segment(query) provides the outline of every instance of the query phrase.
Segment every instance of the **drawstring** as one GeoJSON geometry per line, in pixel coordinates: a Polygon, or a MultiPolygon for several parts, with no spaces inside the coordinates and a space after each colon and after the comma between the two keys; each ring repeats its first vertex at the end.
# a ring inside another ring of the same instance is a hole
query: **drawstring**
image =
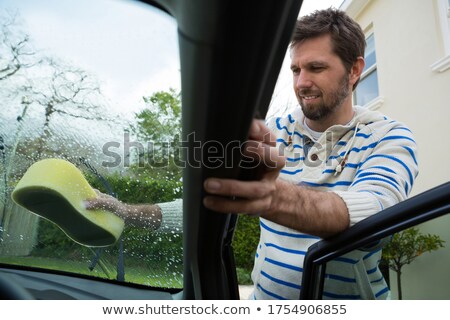
{"type": "Polygon", "coordinates": [[[335,176],[340,173],[341,173],[346,164],[347,158],[349,152],[352,147],[356,137],[356,134],[359,128],[360,123],[359,121],[356,125],[354,134],[353,134],[352,138],[348,144],[346,150],[342,159],[336,167],[335,170],[334,176],[335,176]]]}

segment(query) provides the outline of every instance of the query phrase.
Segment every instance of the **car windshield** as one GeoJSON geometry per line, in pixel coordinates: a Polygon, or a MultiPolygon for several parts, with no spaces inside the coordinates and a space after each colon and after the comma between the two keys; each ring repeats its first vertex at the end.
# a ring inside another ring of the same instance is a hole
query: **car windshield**
{"type": "MultiPolygon", "coordinates": [[[[323,183],[303,171],[309,146],[295,129],[305,123],[296,95],[291,59],[292,48],[288,50],[266,115],[264,102],[271,93],[279,57],[278,49],[289,31],[287,22],[295,2],[274,2],[255,7],[251,3],[234,8],[225,1],[45,0],[1,0],[0,8],[0,268],[23,274],[19,282],[31,282],[28,274],[46,275],[53,284],[55,278],[88,283],[83,289],[94,297],[106,287],[120,287],[119,299],[134,291],[134,298],[153,291],[165,297],[200,298],[236,297],[235,282],[265,289],[255,275],[274,286],[280,285],[298,290],[298,285],[270,275],[259,267],[266,263],[297,272],[299,282],[303,276],[302,261],[307,249],[289,248],[270,243],[261,231],[271,228],[251,215],[211,215],[203,204],[205,178],[242,173],[221,160],[215,142],[243,139],[246,119],[262,116],[287,138],[277,140],[279,146],[290,150],[286,165],[295,164],[295,170],[281,172],[288,181],[339,192],[351,185],[363,186],[359,181],[377,181],[402,193],[402,197],[393,197],[378,190],[357,190],[364,194],[380,196],[379,209],[384,210],[403,198],[403,183],[407,181],[404,194],[412,197],[450,180],[450,172],[442,162],[450,156],[446,141],[449,132],[450,0],[413,1],[406,16],[399,1],[378,1],[330,0],[360,25],[366,40],[365,65],[352,98],[359,110],[379,111],[387,118],[405,124],[387,132],[359,132],[358,122],[351,141],[335,141],[340,153],[331,154],[325,165],[343,157],[337,166],[318,172],[317,178],[337,176],[344,169],[362,178],[323,183]],[[402,154],[419,167],[419,179],[399,157],[376,156],[384,161],[374,167],[380,176],[361,170],[365,162],[347,162],[347,155],[367,155],[380,146],[380,141],[397,141],[402,154]],[[185,106],[184,135],[192,158],[212,161],[188,168],[181,159],[181,95],[185,106]],[[164,212],[160,228],[145,224],[159,214],[143,215],[155,203],[164,212]],[[85,208],[90,197],[104,198],[106,210],[85,208]],[[179,26],[173,16],[143,2],[159,3],[180,20],[179,26]],[[137,221],[122,221],[124,208],[134,213],[137,221]],[[264,252],[280,252],[289,264],[273,259],[264,252]],[[181,89],[179,42],[183,61],[183,93],[181,89]],[[407,175],[399,180],[390,175],[399,173],[397,167],[407,175]],[[418,153],[407,144],[416,141],[418,153]],[[182,213],[182,192],[187,210],[182,213]],[[358,136],[362,145],[353,145],[358,136]],[[260,32],[260,22],[268,27],[260,32]],[[105,286],[92,285],[100,280],[105,286]]],[[[448,279],[450,214],[406,230],[323,263],[321,271],[323,288],[323,298],[354,299],[366,298],[447,299],[450,295],[450,284],[448,279]],[[361,291],[373,286],[377,291],[343,293],[338,290],[349,284],[361,291]],[[358,270],[358,276],[349,275],[341,270],[358,270]]],[[[322,1],[296,1],[302,7],[301,16],[320,8],[322,1]]],[[[324,100],[321,95],[304,98],[324,100]]],[[[38,287],[43,292],[53,286],[38,287]]],[[[243,298],[255,296],[241,293],[243,298]]]]}
{"type": "MultiPolygon", "coordinates": [[[[175,210],[171,221],[163,221],[164,226],[153,232],[145,227],[126,224],[117,241],[107,246],[95,247],[77,243],[55,224],[16,204],[10,196],[31,165],[43,159],[56,158],[70,162],[78,168],[92,187],[129,204],[171,203],[176,205],[182,194],[181,168],[177,165],[177,139],[181,131],[180,79],[176,21],[166,13],[146,5],[130,1],[19,1],[1,1],[0,14],[0,209],[0,264],[40,268],[56,272],[66,272],[163,288],[182,288],[182,212],[175,210]]],[[[70,212],[63,210],[57,213],[63,219],[69,219],[70,212]]]]}

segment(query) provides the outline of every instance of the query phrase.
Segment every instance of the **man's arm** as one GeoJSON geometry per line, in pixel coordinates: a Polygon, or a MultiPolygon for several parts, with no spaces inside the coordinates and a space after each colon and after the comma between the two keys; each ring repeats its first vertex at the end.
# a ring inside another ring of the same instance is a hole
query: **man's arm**
{"type": "Polygon", "coordinates": [[[204,198],[204,205],[211,210],[226,213],[242,213],[253,214],[293,229],[306,233],[323,237],[328,237],[349,228],[349,216],[346,204],[337,194],[330,192],[317,191],[283,181],[278,178],[280,170],[284,167],[285,158],[279,155],[275,145],[275,140],[270,131],[262,122],[254,121],[251,127],[249,135],[250,141],[247,148],[248,154],[261,161],[262,171],[262,178],[257,181],[241,181],[229,179],[221,179],[211,178],[206,180],[204,184],[205,191],[210,194],[204,198]]]}
{"type": "Polygon", "coordinates": [[[204,199],[205,206],[212,210],[227,213],[241,213],[254,214],[266,219],[301,232],[326,238],[349,228],[349,217],[347,207],[343,200],[336,193],[312,190],[286,182],[278,179],[272,182],[270,187],[259,187],[256,182],[249,183],[232,180],[222,180],[213,179],[205,181],[205,190],[211,194],[229,197],[208,196],[204,199]],[[233,200],[229,198],[237,195],[240,199],[244,193],[246,195],[245,199],[233,200]],[[215,184],[220,184],[219,188],[208,187],[213,180],[215,184]],[[237,188],[245,188],[249,186],[248,191],[241,193],[237,188]]]}
{"type": "Polygon", "coordinates": [[[162,220],[162,214],[161,209],[158,205],[152,204],[126,204],[111,196],[102,193],[96,190],[98,197],[96,198],[87,200],[85,203],[86,209],[93,210],[97,209],[109,211],[114,213],[123,219],[124,219],[125,223],[131,225],[138,227],[142,227],[154,229],[158,229],[160,227],[162,220]]]}

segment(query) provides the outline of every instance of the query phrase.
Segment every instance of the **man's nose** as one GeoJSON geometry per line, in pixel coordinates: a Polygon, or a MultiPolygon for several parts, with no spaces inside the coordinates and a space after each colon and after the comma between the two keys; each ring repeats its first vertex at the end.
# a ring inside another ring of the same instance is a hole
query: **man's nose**
{"type": "Polygon", "coordinates": [[[295,80],[295,88],[297,89],[308,88],[312,87],[313,83],[311,79],[310,74],[307,74],[309,73],[302,70],[295,80]]]}

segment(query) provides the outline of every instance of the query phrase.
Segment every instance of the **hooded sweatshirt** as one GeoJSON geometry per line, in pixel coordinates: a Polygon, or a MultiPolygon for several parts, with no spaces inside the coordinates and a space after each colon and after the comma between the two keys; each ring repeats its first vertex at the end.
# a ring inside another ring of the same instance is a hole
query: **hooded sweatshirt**
{"type": "MultiPolygon", "coordinates": [[[[418,172],[416,143],[410,130],[403,124],[388,118],[380,113],[358,106],[354,107],[355,115],[347,125],[335,125],[329,128],[315,141],[310,129],[306,127],[303,114],[299,112],[276,118],[270,119],[267,123],[277,137],[277,147],[287,159],[285,167],[281,170],[280,178],[297,185],[325,192],[333,192],[342,198],[348,209],[350,220],[350,227],[364,219],[407,198],[418,172]]],[[[298,299],[300,294],[303,269],[303,261],[309,246],[321,240],[319,237],[302,233],[261,218],[260,223],[260,240],[256,253],[252,279],[254,284],[253,299],[298,299]]],[[[389,290],[378,266],[381,256],[381,245],[370,250],[356,250],[329,262],[326,269],[323,299],[385,299],[389,297],[389,290]]]]}

